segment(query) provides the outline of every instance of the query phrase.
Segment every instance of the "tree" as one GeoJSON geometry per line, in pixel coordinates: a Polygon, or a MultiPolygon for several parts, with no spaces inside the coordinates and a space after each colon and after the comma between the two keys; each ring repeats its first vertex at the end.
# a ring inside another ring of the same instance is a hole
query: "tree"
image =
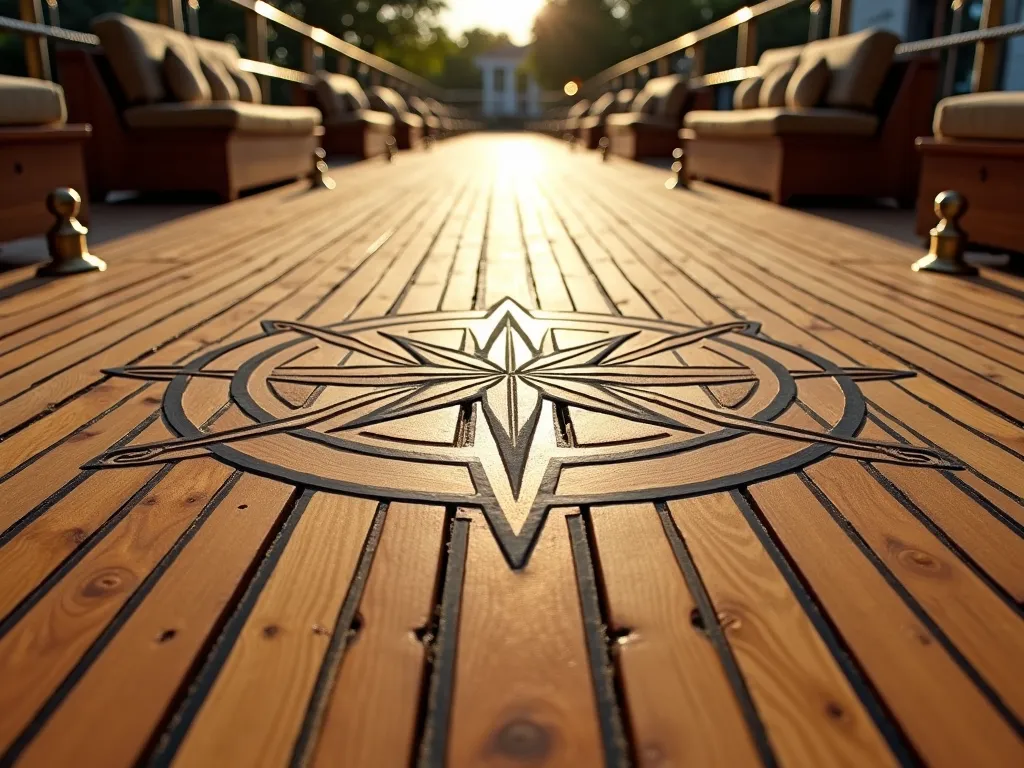
{"type": "Polygon", "coordinates": [[[533,28],[534,38],[531,65],[542,88],[559,89],[569,80],[585,80],[629,54],[624,24],[612,15],[612,9],[605,0],[549,0],[539,13],[533,28]]]}

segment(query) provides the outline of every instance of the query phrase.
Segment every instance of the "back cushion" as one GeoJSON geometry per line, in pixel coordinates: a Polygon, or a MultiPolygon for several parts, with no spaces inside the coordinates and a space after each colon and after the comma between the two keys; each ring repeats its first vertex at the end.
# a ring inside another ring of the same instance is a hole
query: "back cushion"
{"type": "Polygon", "coordinates": [[[262,102],[262,92],[257,78],[252,73],[240,70],[230,70],[230,74],[239,92],[239,100],[245,102],[258,104],[262,102]]]}
{"type": "Polygon", "coordinates": [[[425,118],[433,115],[427,103],[421,98],[417,96],[411,96],[408,101],[410,110],[421,117],[425,118]]]}
{"type": "Polygon", "coordinates": [[[408,106],[402,96],[396,90],[383,86],[372,86],[368,95],[370,107],[378,111],[386,112],[397,118],[409,112],[408,106]]]}
{"type": "Polygon", "coordinates": [[[763,75],[763,80],[758,97],[758,107],[785,107],[786,90],[795,68],[795,62],[780,64],[763,75]]]}
{"type": "Polygon", "coordinates": [[[821,104],[827,92],[830,78],[830,72],[824,59],[820,57],[814,58],[808,55],[795,70],[788,83],[786,90],[786,106],[796,108],[812,108],[821,104]]]}
{"type": "Polygon", "coordinates": [[[644,91],[650,91],[655,101],[654,111],[649,113],[670,120],[680,120],[685,105],[688,92],[687,82],[682,75],[668,75],[650,80],[645,86],[644,91]]]}
{"type": "Polygon", "coordinates": [[[262,94],[256,76],[240,68],[240,55],[236,47],[231,43],[206,39],[192,38],[201,60],[204,73],[210,82],[214,100],[218,98],[218,86],[214,81],[216,76],[227,76],[232,83],[226,87],[226,93],[230,96],[233,92],[237,92],[235,99],[250,103],[262,103],[262,94]],[[207,69],[213,69],[217,74],[212,78],[207,69]]]}
{"type": "Polygon", "coordinates": [[[92,29],[99,38],[107,59],[125,97],[129,103],[152,103],[164,100],[168,96],[163,77],[163,64],[168,43],[176,42],[194,51],[187,36],[165,26],[141,21],[119,14],[105,14],[93,20],[92,29]]]}
{"type": "Polygon", "coordinates": [[[738,110],[756,108],[758,105],[759,94],[763,83],[763,78],[759,76],[758,77],[748,78],[739,83],[734,93],[733,104],[734,109],[738,110]]]}
{"type": "Polygon", "coordinates": [[[588,113],[591,116],[602,116],[609,112],[614,106],[616,99],[616,95],[613,91],[604,94],[593,102],[588,113]]]}
{"type": "Polygon", "coordinates": [[[211,98],[215,101],[234,101],[239,100],[239,89],[234,80],[221,62],[216,60],[208,61],[201,56],[200,60],[203,74],[210,86],[211,98]]]}
{"type": "Polygon", "coordinates": [[[344,75],[325,72],[318,72],[314,86],[318,101],[328,120],[370,108],[369,100],[359,84],[354,78],[344,75]]]}
{"type": "Polygon", "coordinates": [[[188,42],[171,41],[166,48],[162,69],[166,84],[175,101],[186,103],[199,103],[211,101],[211,87],[202,72],[198,55],[188,42]]]}
{"type": "Polygon", "coordinates": [[[807,57],[824,57],[830,71],[830,81],[824,104],[831,107],[869,110],[873,108],[892,61],[899,38],[890,32],[876,29],[868,29],[861,32],[812,42],[806,46],[807,57]]]}
{"type": "Polygon", "coordinates": [[[568,113],[568,117],[573,118],[578,118],[584,116],[590,108],[591,104],[590,100],[581,100],[571,107],[568,113]]]}
{"type": "Polygon", "coordinates": [[[804,50],[805,46],[801,45],[767,50],[762,53],[758,61],[758,66],[761,71],[762,76],[767,72],[777,67],[782,65],[795,67],[804,50]]]}

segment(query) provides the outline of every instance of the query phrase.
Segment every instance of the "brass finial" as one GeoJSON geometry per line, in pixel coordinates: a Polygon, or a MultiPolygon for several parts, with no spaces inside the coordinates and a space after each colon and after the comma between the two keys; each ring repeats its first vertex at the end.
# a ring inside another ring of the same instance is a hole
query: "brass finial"
{"type": "Polygon", "coordinates": [[[397,151],[397,142],[394,136],[388,136],[385,142],[386,146],[386,156],[387,162],[392,163],[394,162],[397,151]]]}
{"type": "Polygon", "coordinates": [[[326,152],[322,147],[317,147],[313,153],[314,161],[313,168],[310,175],[310,189],[325,189],[332,190],[336,187],[336,183],[327,173],[329,169],[328,165],[325,160],[326,156],[326,152]]]}
{"type": "Polygon", "coordinates": [[[606,163],[609,159],[609,154],[610,142],[608,137],[602,137],[599,141],[599,149],[601,153],[602,160],[606,163]]]}
{"type": "Polygon", "coordinates": [[[80,211],[82,199],[78,192],[71,188],[62,187],[56,189],[48,195],[46,203],[48,209],[56,218],[56,223],[47,233],[48,252],[52,260],[37,270],[37,275],[46,277],[63,276],[93,271],[104,271],[107,265],[103,260],[89,253],[86,237],[88,229],[76,218],[80,211]]]}
{"type": "Polygon", "coordinates": [[[928,254],[920,259],[911,266],[914,271],[931,271],[959,275],[974,275],[978,273],[977,268],[964,262],[964,252],[968,237],[958,226],[958,222],[967,210],[967,202],[958,192],[947,190],[936,195],[934,211],[940,220],[936,226],[930,230],[930,246],[928,254]]]}

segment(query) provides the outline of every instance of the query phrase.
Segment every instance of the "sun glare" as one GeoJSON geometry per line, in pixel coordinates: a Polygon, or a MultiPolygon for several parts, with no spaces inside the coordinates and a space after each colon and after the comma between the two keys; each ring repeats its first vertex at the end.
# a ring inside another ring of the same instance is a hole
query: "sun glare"
{"type": "Polygon", "coordinates": [[[533,21],[547,0],[448,0],[448,8],[443,17],[447,26],[454,36],[476,27],[481,27],[490,31],[507,33],[516,45],[526,45],[531,41],[533,21]]]}

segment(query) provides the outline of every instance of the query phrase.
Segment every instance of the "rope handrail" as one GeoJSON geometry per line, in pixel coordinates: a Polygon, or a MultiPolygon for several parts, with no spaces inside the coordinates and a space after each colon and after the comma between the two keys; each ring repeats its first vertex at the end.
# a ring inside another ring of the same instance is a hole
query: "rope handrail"
{"type": "Polygon", "coordinates": [[[0,16],[0,30],[5,30],[21,34],[41,37],[92,46],[99,45],[99,39],[96,35],[69,30],[59,27],[28,22],[13,18],[0,16]]]}
{"type": "Polygon", "coordinates": [[[917,41],[900,44],[896,49],[896,54],[902,56],[931,51],[941,50],[981,42],[1003,40],[1024,34],[1024,22],[1020,22],[953,34],[917,41]]]}

